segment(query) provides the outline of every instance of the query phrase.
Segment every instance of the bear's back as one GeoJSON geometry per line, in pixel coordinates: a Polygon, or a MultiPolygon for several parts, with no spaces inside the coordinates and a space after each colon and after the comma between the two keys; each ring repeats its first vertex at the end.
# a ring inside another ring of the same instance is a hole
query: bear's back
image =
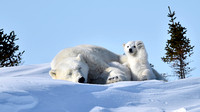
{"type": "Polygon", "coordinates": [[[91,57],[90,56],[91,55],[95,56],[95,57],[105,61],[107,63],[111,62],[112,61],[119,61],[119,56],[116,54],[102,47],[93,45],[80,45],[76,47],[81,49],[82,47],[84,52],[84,53],[82,51],[79,53],[83,54],[85,54],[85,56],[91,57]],[[89,54],[89,56],[87,55],[89,54]]]}
{"type": "Polygon", "coordinates": [[[102,47],[97,46],[93,45],[81,45],[73,47],[70,48],[66,48],[60,51],[54,58],[52,62],[52,65],[56,65],[55,64],[60,62],[61,61],[62,61],[67,58],[73,57],[77,57],[79,53],[80,54],[82,55],[86,58],[90,59],[90,57],[95,57],[95,58],[103,60],[103,61],[108,63],[112,61],[119,61],[119,56],[112,52],[102,47]]]}

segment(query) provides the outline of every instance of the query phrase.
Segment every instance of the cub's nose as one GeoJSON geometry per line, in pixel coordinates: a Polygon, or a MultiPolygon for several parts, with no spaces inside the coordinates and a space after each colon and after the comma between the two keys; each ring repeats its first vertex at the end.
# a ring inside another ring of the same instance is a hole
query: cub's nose
{"type": "Polygon", "coordinates": [[[128,50],[130,51],[128,52],[133,53],[133,50],[131,49],[128,50]]]}
{"type": "Polygon", "coordinates": [[[84,83],[85,82],[85,78],[84,77],[80,77],[82,78],[79,78],[78,82],[80,83],[84,83]]]}

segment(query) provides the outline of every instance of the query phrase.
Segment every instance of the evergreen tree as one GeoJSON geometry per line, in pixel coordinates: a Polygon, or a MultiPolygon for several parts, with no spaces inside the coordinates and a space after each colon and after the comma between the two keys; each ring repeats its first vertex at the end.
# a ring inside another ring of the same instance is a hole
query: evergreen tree
{"type": "Polygon", "coordinates": [[[24,51],[16,53],[19,49],[19,46],[15,44],[15,41],[19,39],[20,38],[16,38],[16,36],[13,30],[10,34],[11,35],[4,34],[3,29],[0,29],[0,67],[4,67],[15,66],[19,65],[21,62],[22,57],[21,59],[22,54],[26,51],[24,51]]]}
{"type": "Polygon", "coordinates": [[[175,16],[175,12],[173,10],[173,13],[171,12],[170,7],[168,7],[169,9],[168,17],[170,17],[170,23],[168,24],[169,26],[168,34],[170,34],[171,38],[170,40],[167,40],[167,43],[165,49],[168,52],[164,53],[167,55],[163,57],[162,56],[162,60],[167,63],[171,63],[172,65],[171,67],[173,68],[175,73],[176,73],[179,78],[179,79],[183,79],[187,77],[185,76],[194,69],[192,69],[189,67],[188,66],[190,62],[187,59],[193,54],[193,50],[194,46],[192,46],[191,47],[189,38],[185,38],[187,37],[185,35],[187,31],[186,28],[181,26],[180,22],[175,22],[176,17],[173,16],[175,16]]]}

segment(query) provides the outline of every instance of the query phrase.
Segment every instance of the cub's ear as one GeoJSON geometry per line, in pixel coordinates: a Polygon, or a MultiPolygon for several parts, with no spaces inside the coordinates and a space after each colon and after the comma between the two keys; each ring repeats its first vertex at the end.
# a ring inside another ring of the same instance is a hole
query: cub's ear
{"type": "Polygon", "coordinates": [[[123,44],[123,47],[125,47],[125,44],[123,44]]]}
{"type": "Polygon", "coordinates": [[[82,61],[83,61],[83,58],[81,54],[78,54],[77,58],[76,56],[77,60],[82,61]]]}
{"type": "Polygon", "coordinates": [[[144,45],[142,41],[136,41],[136,45],[138,49],[139,48],[144,47],[144,45]]]}
{"type": "Polygon", "coordinates": [[[54,79],[56,79],[56,70],[50,70],[49,72],[50,76],[54,79]]]}

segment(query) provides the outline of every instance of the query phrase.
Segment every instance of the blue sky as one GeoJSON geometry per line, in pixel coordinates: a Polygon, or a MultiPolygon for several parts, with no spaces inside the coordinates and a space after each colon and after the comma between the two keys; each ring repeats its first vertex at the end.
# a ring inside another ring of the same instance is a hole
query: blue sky
{"type": "Polygon", "coordinates": [[[199,67],[200,60],[199,56],[200,52],[199,42],[200,24],[200,13],[199,0],[186,1],[180,0],[130,0],[53,0],[34,0],[30,1],[24,0],[1,0],[1,7],[0,28],[3,28],[5,33],[8,33],[14,30],[19,39],[16,43],[20,46],[20,50],[25,50],[25,54],[23,56],[24,65],[47,63],[50,63],[54,56],[61,50],[68,47],[72,47],[81,44],[90,44],[102,46],[118,54],[123,54],[122,44],[132,40],[142,40],[146,47],[149,57],[149,62],[153,64],[160,73],[164,73],[173,74],[171,69],[168,64],[162,62],[161,57],[164,56],[165,50],[166,41],[171,37],[167,34],[169,19],[167,16],[168,12],[168,6],[170,6],[172,10],[176,12],[177,21],[180,21],[181,25],[188,29],[186,36],[191,39],[191,44],[195,45],[194,54],[189,60],[193,61],[189,66],[197,68],[190,74],[195,77],[198,76],[200,68],[199,67]]]}

